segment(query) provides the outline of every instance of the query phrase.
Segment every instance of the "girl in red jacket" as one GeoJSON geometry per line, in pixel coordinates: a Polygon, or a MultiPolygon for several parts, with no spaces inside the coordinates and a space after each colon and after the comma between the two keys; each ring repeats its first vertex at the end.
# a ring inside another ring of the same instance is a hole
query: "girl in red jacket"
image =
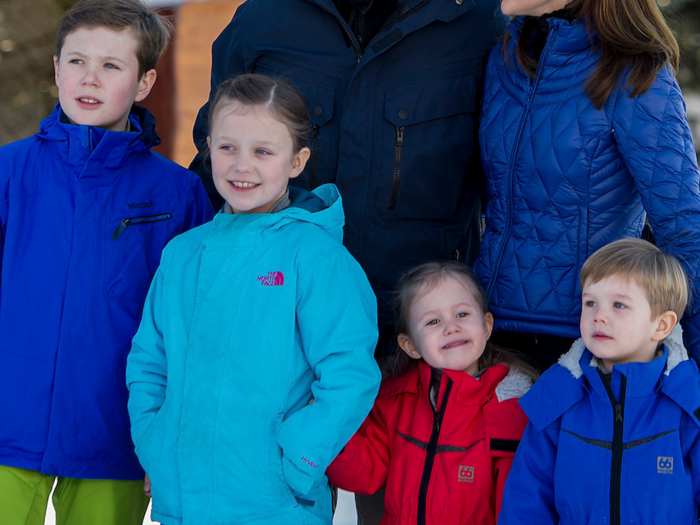
{"type": "Polygon", "coordinates": [[[329,481],[344,490],[369,495],[386,486],[383,524],[477,524],[482,525],[495,524],[500,507],[504,482],[527,421],[517,402],[537,377],[534,369],[515,356],[488,343],[494,317],[488,312],[485,295],[468,269],[456,263],[433,262],[418,266],[401,278],[396,295],[397,342],[401,349],[392,365],[392,376],[383,383],[372,411],[359,430],[327,470],[329,481]]]}

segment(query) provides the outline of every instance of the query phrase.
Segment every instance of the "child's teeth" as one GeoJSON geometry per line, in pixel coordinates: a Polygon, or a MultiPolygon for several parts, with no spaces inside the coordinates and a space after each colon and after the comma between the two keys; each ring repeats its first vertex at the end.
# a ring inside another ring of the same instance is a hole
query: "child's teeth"
{"type": "Polygon", "coordinates": [[[255,186],[255,184],[254,183],[242,182],[233,182],[232,184],[237,187],[244,188],[251,188],[255,186]]]}

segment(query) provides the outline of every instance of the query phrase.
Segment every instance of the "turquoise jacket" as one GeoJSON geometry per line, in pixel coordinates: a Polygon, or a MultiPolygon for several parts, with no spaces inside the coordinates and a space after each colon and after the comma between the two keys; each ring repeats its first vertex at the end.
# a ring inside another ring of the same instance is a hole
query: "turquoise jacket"
{"type": "Polygon", "coordinates": [[[376,339],[376,301],[363,271],[341,244],[344,219],[340,197],[334,185],[325,185],[312,192],[290,188],[291,206],[275,214],[219,214],[211,222],[174,239],[164,250],[160,268],[153,280],[127,364],[130,414],[136,453],[153,484],[153,519],[166,524],[322,524],[331,522],[331,500],[325,470],[369,413],[381,379],[373,355],[376,339]]]}

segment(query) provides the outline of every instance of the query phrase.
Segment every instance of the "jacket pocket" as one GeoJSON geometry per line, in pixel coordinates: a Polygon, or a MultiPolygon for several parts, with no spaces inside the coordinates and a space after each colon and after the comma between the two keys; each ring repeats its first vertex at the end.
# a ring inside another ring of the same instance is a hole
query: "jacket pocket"
{"type": "Polygon", "coordinates": [[[335,97],[335,89],[312,80],[319,77],[318,73],[312,72],[293,64],[272,64],[262,60],[256,64],[254,72],[268,75],[274,78],[283,78],[293,84],[302,96],[307,106],[311,123],[309,130],[307,146],[311,149],[311,155],[303,172],[300,177],[294,180],[294,185],[312,190],[322,184],[335,181],[335,166],[331,166],[331,149],[336,147],[332,140],[333,130],[332,120],[334,115],[335,97]]]}
{"type": "Polygon", "coordinates": [[[445,220],[451,218],[459,207],[474,140],[476,86],[473,74],[469,73],[433,80],[385,92],[384,101],[384,119],[382,135],[382,167],[375,204],[378,213],[387,221],[402,220],[445,220]]]}
{"type": "Polygon", "coordinates": [[[136,211],[134,215],[117,217],[107,223],[104,239],[103,260],[104,275],[103,282],[103,291],[106,296],[141,301],[145,299],[152,278],[159,264],[162,249],[172,236],[173,213],[169,212],[147,214],[136,211]]]}

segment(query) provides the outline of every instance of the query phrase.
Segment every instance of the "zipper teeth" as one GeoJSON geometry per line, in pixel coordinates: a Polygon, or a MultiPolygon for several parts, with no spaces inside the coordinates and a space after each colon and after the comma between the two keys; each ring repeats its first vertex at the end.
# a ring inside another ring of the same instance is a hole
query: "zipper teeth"
{"type": "Polygon", "coordinates": [[[388,210],[394,210],[397,201],[401,175],[402,153],[404,141],[404,135],[405,127],[396,128],[396,139],[395,148],[394,169],[392,183],[388,206],[388,210]]]}
{"type": "Polygon", "coordinates": [[[607,384],[600,371],[602,380],[607,392],[613,409],[614,425],[614,430],[612,448],[611,475],[610,494],[610,521],[611,525],[620,525],[621,521],[621,510],[620,506],[621,494],[621,478],[622,470],[623,438],[624,412],[626,385],[626,377],[622,374],[620,389],[620,403],[616,401],[613,394],[611,385],[607,384]]]}
{"type": "Polygon", "coordinates": [[[117,228],[112,235],[112,239],[117,239],[129,225],[136,224],[150,223],[162,221],[172,219],[172,213],[168,212],[168,213],[150,216],[142,216],[122,219],[117,228]]]}
{"type": "Polygon", "coordinates": [[[434,412],[434,425],[426,456],[426,460],[420,487],[419,494],[417,521],[418,525],[425,525],[427,522],[427,491],[434,464],[441,425],[442,420],[445,412],[447,403],[452,386],[452,382],[448,377],[448,382],[439,414],[434,412]]]}
{"type": "Polygon", "coordinates": [[[333,12],[313,0],[310,0],[312,3],[335,18],[341,26],[355,49],[357,62],[359,62],[362,56],[362,50],[358,46],[349,28],[345,24],[344,20],[340,17],[336,16],[333,12]]]}
{"type": "Polygon", "coordinates": [[[310,161],[309,188],[311,190],[315,189],[318,183],[318,158],[319,126],[313,124],[311,132],[311,157],[310,161]]]}
{"type": "MultiPolygon", "coordinates": [[[[514,168],[514,162],[527,117],[531,109],[531,105],[538,87],[540,76],[538,75],[534,80],[527,101],[526,111],[523,112],[516,137],[508,161],[506,182],[508,211],[506,226],[498,252],[495,265],[490,277],[486,292],[486,296],[490,300],[505,250],[508,239],[511,233],[513,217],[512,176],[512,172],[514,168]]],[[[540,57],[540,65],[538,69],[541,69],[546,64],[545,58],[552,39],[548,39],[545,47],[540,57]]]]}

